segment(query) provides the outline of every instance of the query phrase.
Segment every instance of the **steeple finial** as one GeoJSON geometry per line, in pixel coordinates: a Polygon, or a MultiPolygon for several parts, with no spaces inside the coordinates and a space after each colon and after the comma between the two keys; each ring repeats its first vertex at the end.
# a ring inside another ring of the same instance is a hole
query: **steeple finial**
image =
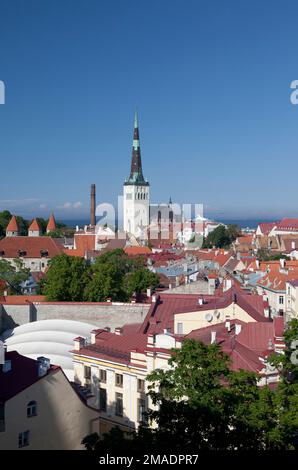
{"type": "Polygon", "coordinates": [[[138,115],[137,108],[135,108],[134,123],[134,129],[138,128],[138,115]]]}

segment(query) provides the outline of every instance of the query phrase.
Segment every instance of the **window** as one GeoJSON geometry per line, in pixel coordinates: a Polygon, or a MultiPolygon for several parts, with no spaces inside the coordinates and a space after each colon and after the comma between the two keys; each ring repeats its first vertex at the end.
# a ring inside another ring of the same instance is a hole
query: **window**
{"type": "Polygon", "coordinates": [[[87,379],[91,379],[91,367],[87,366],[84,366],[84,378],[87,379]]]}
{"type": "Polygon", "coordinates": [[[146,421],[146,414],[145,416],[146,408],[146,403],[144,398],[140,398],[142,399],[138,399],[138,420],[139,422],[146,421]]]}
{"type": "Polygon", "coordinates": [[[18,440],[18,447],[21,448],[29,445],[29,431],[27,431],[19,433],[18,440]]]}
{"type": "Polygon", "coordinates": [[[144,392],[145,390],[145,381],[141,379],[138,379],[137,386],[138,393],[139,392],[144,392]]]}
{"type": "Polygon", "coordinates": [[[118,387],[123,387],[123,375],[121,374],[116,374],[115,377],[115,385],[118,387]]]}
{"type": "Polygon", "coordinates": [[[279,296],[279,304],[283,304],[284,302],[284,297],[283,296],[279,296]]]}
{"type": "Polygon", "coordinates": [[[107,375],[106,370],[101,369],[100,368],[99,373],[100,382],[105,383],[106,383],[107,379],[107,375]]]}
{"type": "Polygon", "coordinates": [[[181,322],[177,323],[177,334],[182,335],[183,333],[183,323],[179,323],[181,322]]]}
{"type": "Polygon", "coordinates": [[[32,417],[37,416],[37,402],[35,401],[30,401],[27,406],[27,417],[32,417]]]}
{"type": "Polygon", "coordinates": [[[99,388],[99,409],[104,412],[106,412],[107,406],[107,393],[106,389],[102,388],[99,388]]]}
{"type": "Polygon", "coordinates": [[[123,416],[123,395],[120,393],[116,393],[115,395],[115,399],[116,407],[115,414],[118,416],[123,416]]]}

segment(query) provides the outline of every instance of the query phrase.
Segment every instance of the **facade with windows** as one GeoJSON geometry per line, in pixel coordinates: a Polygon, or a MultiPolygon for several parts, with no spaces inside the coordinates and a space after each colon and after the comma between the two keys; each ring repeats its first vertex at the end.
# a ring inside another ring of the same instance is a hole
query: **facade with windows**
{"type": "Polygon", "coordinates": [[[40,450],[69,450],[82,449],[81,440],[90,433],[100,431],[99,412],[87,406],[74,389],[59,366],[51,366],[47,358],[40,358],[36,361],[21,355],[14,351],[5,353],[5,364],[0,366],[0,450],[15,450],[19,449],[40,450]]]}

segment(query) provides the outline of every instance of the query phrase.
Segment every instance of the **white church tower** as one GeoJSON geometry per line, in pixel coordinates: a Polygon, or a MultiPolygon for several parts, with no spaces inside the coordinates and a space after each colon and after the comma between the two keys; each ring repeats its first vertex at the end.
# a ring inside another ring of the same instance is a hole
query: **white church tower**
{"type": "Polygon", "coordinates": [[[149,225],[150,216],[149,211],[149,183],[144,179],[142,169],[139,134],[137,112],[135,112],[134,124],[133,147],[132,152],[131,169],[129,178],[125,181],[123,190],[124,196],[123,208],[124,212],[123,216],[124,224],[124,231],[138,237],[149,225]]]}

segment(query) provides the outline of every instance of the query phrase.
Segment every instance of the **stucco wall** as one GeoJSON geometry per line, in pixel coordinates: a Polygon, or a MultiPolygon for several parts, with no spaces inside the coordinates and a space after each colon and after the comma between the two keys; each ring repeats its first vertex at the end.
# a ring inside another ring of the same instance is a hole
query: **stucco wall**
{"type": "Polygon", "coordinates": [[[149,309],[149,304],[120,304],[108,303],[104,304],[86,303],[66,303],[35,303],[31,305],[3,305],[1,311],[1,319],[0,326],[2,332],[15,326],[22,325],[31,321],[36,321],[50,319],[59,319],[79,321],[89,323],[99,328],[110,327],[112,331],[117,327],[133,323],[142,323],[149,309]]]}
{"type": "Polygon", "coordinates": [[[174,322],[175,333],[179,332],[178,331],[178,323],[183,323],[183,334],[187,334],[196,329],[203,328],[215,324],[221,323],[227,319],[227,315],[230,320],[240,320],[244,322],[254,322],[255,320],[237,304],[232,304],[225,308],[220,308],[219,310],[221,314],[218,319],[214,314],[215,310],[210,310],[177,314],[175,314],[174,322]],[[205,317],[206,313],[211,313],[213,317],[212,321],[208,322],[205,317]]]}
{"type": "Polygon", "coordinates": [[[99,413],[85,406],[71,386],[60,369],[47,375],[5,403],[5,431],[0,433],[0,449],[12,450],[18,448],[18,433],[30,430],[30,445],[22,448],[30,450],[69,450],[82,449],[81,440],[88,434],[99,431],[99,413]],[[27,404],[32,400],[37,401],[37,416],[27,418],[27,404]]]}

